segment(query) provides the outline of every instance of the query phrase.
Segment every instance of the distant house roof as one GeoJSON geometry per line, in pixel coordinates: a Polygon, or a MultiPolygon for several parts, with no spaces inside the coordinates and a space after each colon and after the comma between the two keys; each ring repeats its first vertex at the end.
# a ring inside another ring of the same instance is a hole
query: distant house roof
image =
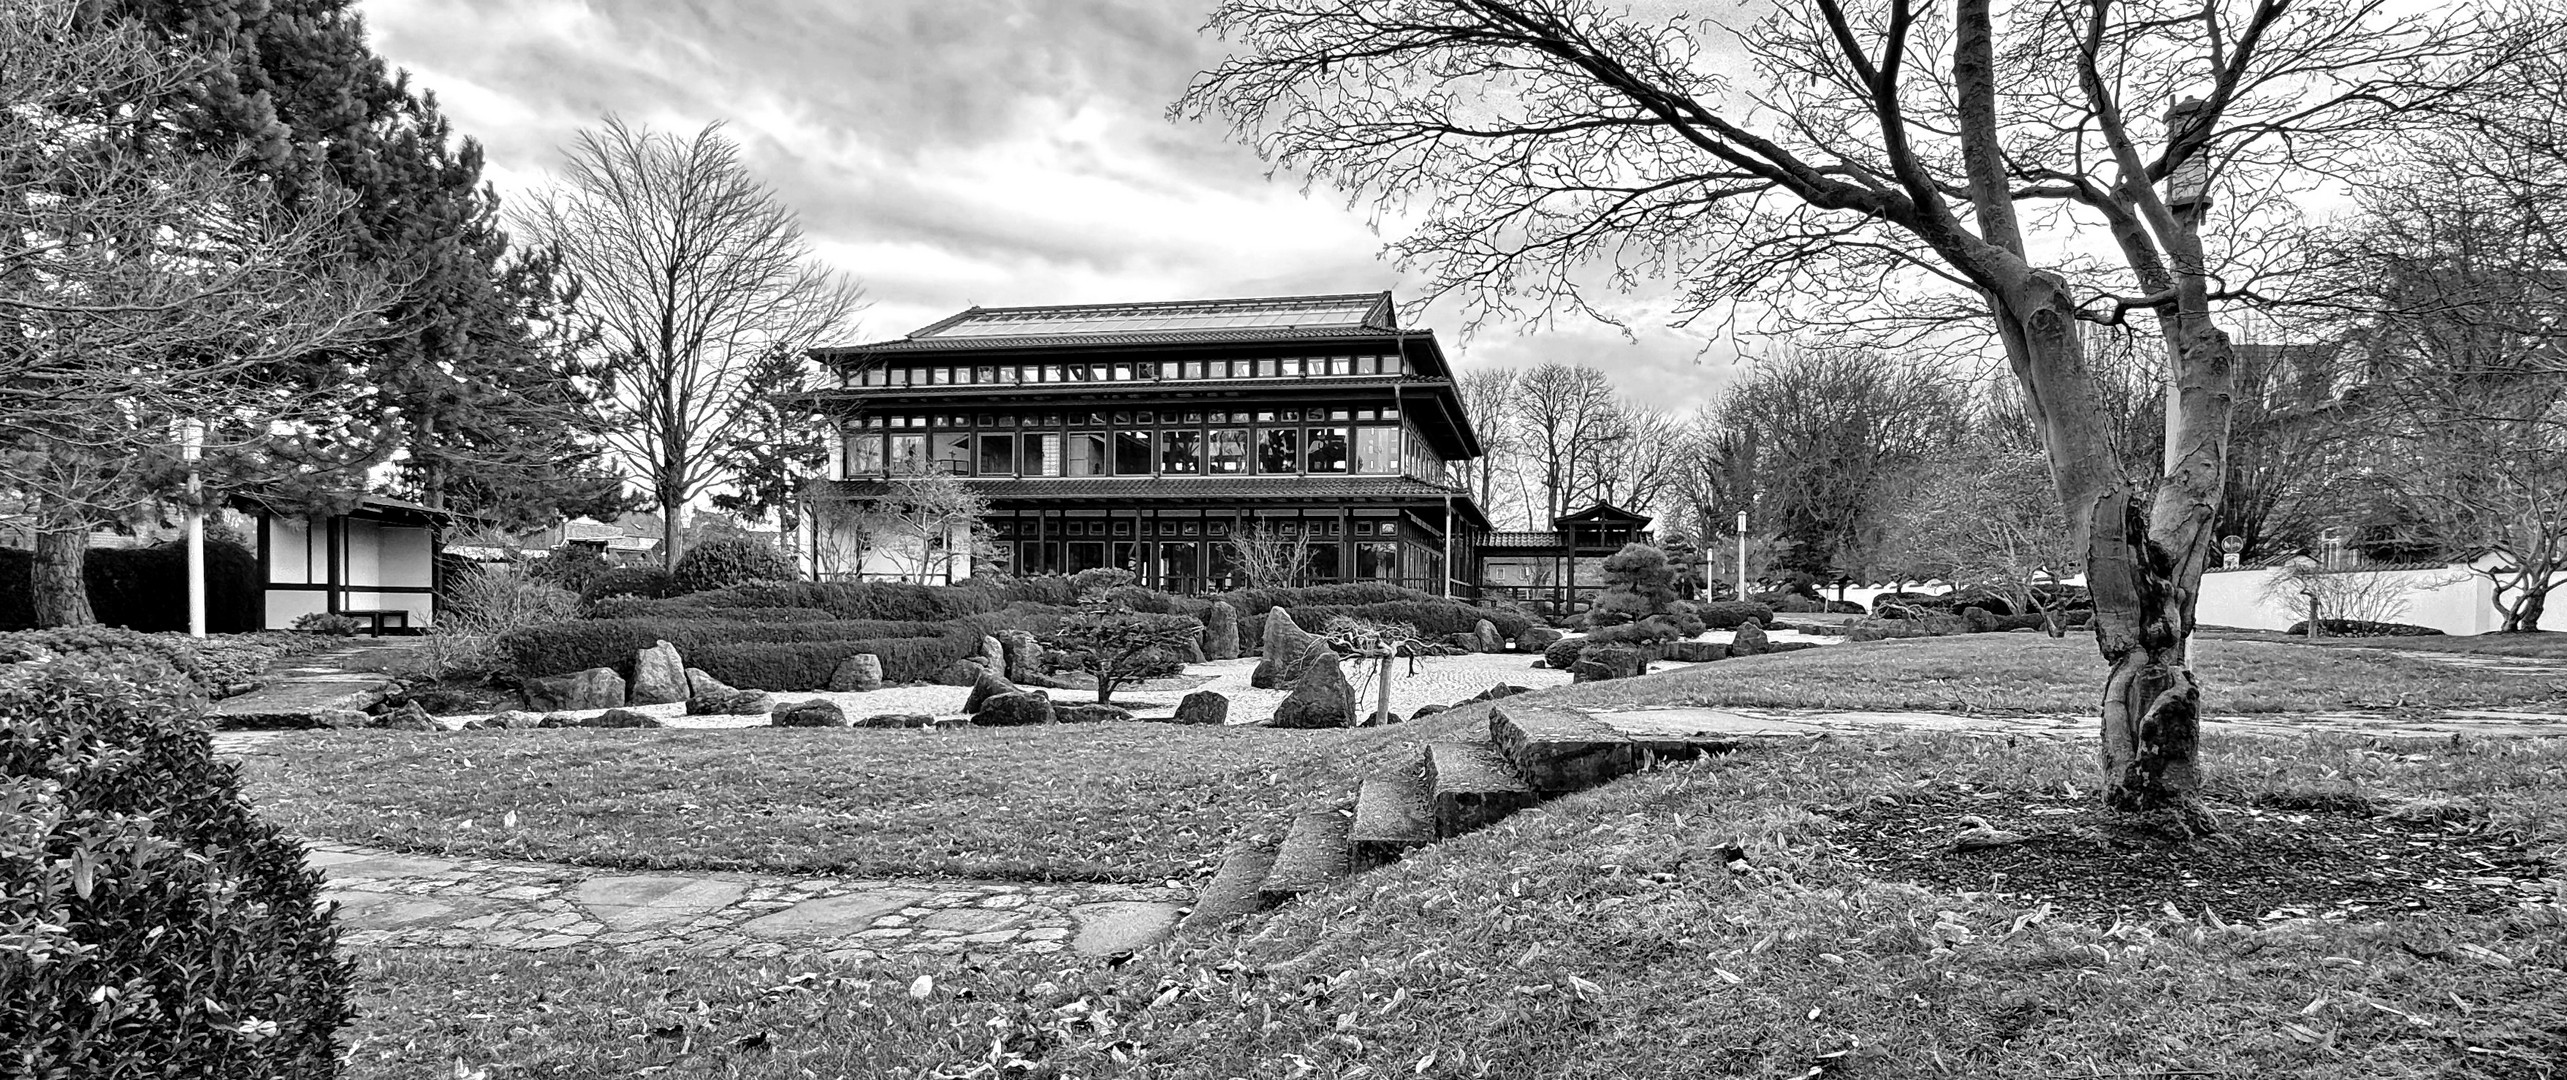
{"type": "Polygon", "coordinates": [[[1252,341],[1341,336],[1370,336],[1399,332],[1390,292],[991,308],[976,306],[916,330],[902,338],[855,346],[849,351],[898,352],[1053,346],[1252,341]]]}
{"type": "Polygon", "coordinates": [[[1627,525],[1644,528],[1655,518],[1625,510],[1607,502],[1600,502],[1582,511],[1561,516],[1554,521],[1555,527],[1574,524],[1627,525]]]}

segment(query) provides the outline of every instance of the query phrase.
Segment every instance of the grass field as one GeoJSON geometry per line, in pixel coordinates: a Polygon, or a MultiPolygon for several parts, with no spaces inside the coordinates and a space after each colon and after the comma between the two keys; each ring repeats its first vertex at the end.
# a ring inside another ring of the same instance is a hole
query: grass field
{"type": "MultiPolygon", "coordinates": [[[[2319,638],[2313,644],[2330,648],[2358,648],[2567,660],[2567,631],[2532,631],[2464,636],[2432,635],[2411,637],[2319,638]]],[[[2279,643],[2308,644],[2307,640],[2274,633],[2223,632],[2222,637],[2279,643]]]]}
{"type": "MultiPolygon", "coordinates": [[[[2388,920],[2205,918],[2195,909],[2103,920],[2050,915],[1994,894],[1931,890],[1880,878],[1844,846],[1851,809],[1929,789],[1995,800],[2093,787],[2085,746],[1921,734],[1825,740],[1800,752],[1745,753],[1645,775],[1546,805],[1264,916],[1236,936],[1159,947],[1120,967],[1049,964],[1029,969],[490,952],[366,951],[357,955],[362,991],[349,1060],[353,1077],[589,1075],[773,1078],[854,1076],[1249,1077],[2155,1077],[2536,1078],[2567,1067],[2567,919],[2554,901],[2477,914],[2431,911],[2388,920]]],[[[2554,860],[2567,840],[2567,748],[2553,742],[2495,741],[2386,748],[2325,737],[2221,740],[2208,748],[2216,798],[2237,804],[2334,792],[2381,804],[2420,798],[2446,806],[2474,842],[2528,841],[2554,860]]]]}

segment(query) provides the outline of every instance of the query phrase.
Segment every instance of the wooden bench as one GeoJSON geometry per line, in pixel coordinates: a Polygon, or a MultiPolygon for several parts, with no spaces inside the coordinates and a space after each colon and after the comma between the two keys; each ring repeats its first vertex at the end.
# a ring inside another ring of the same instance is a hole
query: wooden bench
{"type": "Polygon", "coordinates": [[[410,629],[409,620],[410,612],[405,609],[376,609],[348,610],[342,609],[338,614],[354,619],[362,619],[370,621],[370,636],[379,638],[383,635],[387,620],[397,622],[397,628],[405,632],[410,629]]]}

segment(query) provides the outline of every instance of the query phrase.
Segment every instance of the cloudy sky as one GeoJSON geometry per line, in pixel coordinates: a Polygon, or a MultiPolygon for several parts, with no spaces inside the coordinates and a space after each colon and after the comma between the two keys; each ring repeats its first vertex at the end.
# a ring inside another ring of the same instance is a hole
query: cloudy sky
{"type": "MultiPolygon", "coordinates": [[[[542,183],[575,133],[611,111],[640,124],[689,132],[720,120],[759,174],[797,208],[821,256],[863,280],[873,301],[861,336],[892,338],[964,307],[1381,290],[1411,294],[1360,214],[1326,191],[1305,196],[1294,177],[1270,178],[1254,154],[1211,126],[1170,122],[1163,113],[1194,73],[1217,61],[1222,44],[1197,32],[1209,0],[362,0],[376,49],[438,97],[460,131],[482,141],[502,197],[542,183]]],[[[1464,340],[1457,310],[1446,305],[1417,323],[1438,330],[1465,367],[1579,360],[1605,368],[1635,397],[1680,410],[1708,398],[1733,370],[1731,343],[1635,322],[1636,343],[1610,327],[1569,320],[1539,334],[1492,327],[1464,340]]]]}

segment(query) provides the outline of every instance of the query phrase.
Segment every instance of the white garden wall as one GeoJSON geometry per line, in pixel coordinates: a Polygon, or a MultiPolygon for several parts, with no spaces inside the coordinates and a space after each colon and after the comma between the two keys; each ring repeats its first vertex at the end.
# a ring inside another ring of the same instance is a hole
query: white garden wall
{"type": "MultiPolygon", "coordinates": [[[[2390,620],[2433,628],[2453,635],[2476,635],[2501,629],[2502,617],[2493,605],[2493,584],[2487,577],[2457,565],[2435,568],[2337,572],[2359,575],[2401,592],[2406,608],[2390,620]]],[[[2197,606],[2197,618],[2202,625],[2279,631],[2306,617],[2305,600],[2288,607],[2266,597],[2268,584],[2286,572],[2277,568],[2214,570],[2205,574],[2197,606]]]]}

